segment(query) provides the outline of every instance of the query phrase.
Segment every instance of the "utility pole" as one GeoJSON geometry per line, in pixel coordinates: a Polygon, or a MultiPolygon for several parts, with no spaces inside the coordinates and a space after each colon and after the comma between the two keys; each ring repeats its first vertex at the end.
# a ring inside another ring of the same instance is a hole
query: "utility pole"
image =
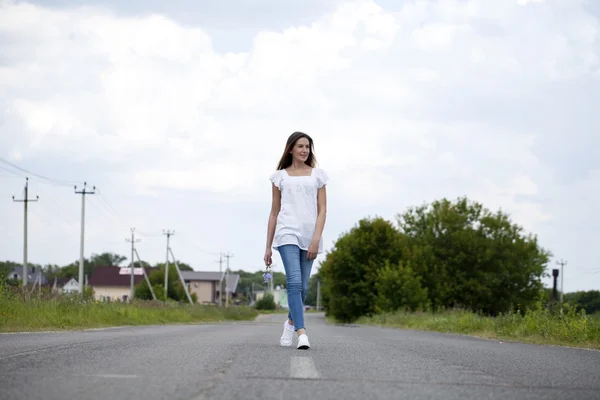
{"type": "Polygon", "coordinates": [[[77,185],[74,186],[75,192],[77,194],[81,194],[82,196],[81,226],[80,251],[79,272],[78,276],[79,292],[81,296],[83,293],[84,267],[84,247],[85,207],[85,194],[95,194],[95,185],[92,189],[92,191],[87,191],[86,188],[87,183],[84,182],[83,190],[77,192],[77,185]]]}
{"type": "Polygon", "coordinates": [[[134,250],[135,254],[141,267],[147,284],[151,293],[153,300],[157,300],[157,298],[152,287],[152,285],[146,272],[145,266],[143,264],[139,255],[139,254],[135,248],[134,250]]]}
{"type": "Polygon", "coordinates": [[[560,261],[557,261],[557,265],[559,265],[561,266],[560,273],[561,284],[560,285],[560,300],[561,304],[563,302],[564,286],[563,287],[564,279],[564,265],[568,264],[567,263],[567,262],[561,259],[560,261]]]}
{"type": "Polygon", "coordinates": [[[171,248],[169,246],[168,251],[170,253],[174,261],[175,266],[180,279],[180,281],[183,287],[189,302],[193,305],[194,304],[193,299],[192,299],[187,286],[183,277],[176,258],[173,253],[171,248]]]}
{"type": "Polygon", "coordinates": [[[223,254],[221,253],[218,261],[219,265],[220,280],[219,281],[219,307],[223,306],[222,305],[223,291],[223,275],[222,268],[223,258],[223,254]]]}
{"type": "Polygon", "coordinates": [[[131,256],[130,287],[130,302],[132,302],[134,298],[134,263],[135,243],[140,241],[140,239],[135,239],[135,228],[131,228],[131,239],[125,239],[126,241],[131,243],[131,256]]]}
{"type": "Polygon", "coordinates": [[[227,258],[226,269],[225,287],[226,297],[226,307],[228,307],[229,301],[229,292],[228,288],[229,278],[229,270],[230,272],[229,262],[230,258],[234,256],[233,254],[228,253],[223,256],[227,258]]]}
{"type": "Polygon", "coordinates": [[[167,236],[166,260],[165,267],[165,276],[164,289],[165,295],[164,299],[166,303],[168,296],[168,283],[169,261],[169,254],[170,242],[170,238],[174,233],[174,231],[164,230],[163,229],[163,234],[167,236]]]}
{"type": "Polygon", "coordinates": [[[28,277],[28,202],[36,202],[40,199],[37,195],[35,200],[29,199],[28,186],[28,178],[26,178],[26,182],[24,190],[24,198],[20,200],[16,199],[15,200],[15,196],[11,196],[14,202],[24,202],[24,233],[23,256],[23,276],[22,278],[23,282],[23,286],[26,287],[28,283],[27,281],[28,277]]]}

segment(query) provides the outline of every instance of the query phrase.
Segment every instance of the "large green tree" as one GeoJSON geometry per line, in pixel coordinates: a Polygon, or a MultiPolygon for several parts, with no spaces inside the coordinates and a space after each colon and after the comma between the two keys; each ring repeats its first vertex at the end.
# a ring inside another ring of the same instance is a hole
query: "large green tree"
{"type": "Polygon", "coordinates": [[[518,307],[527,307],[537,300],[543,287],[542,278],[551,253],[539,246],[537,238],[530,234],[525,234],[523,228],[511,222],[508,215],[500,211],[493,213],[478,203],[463,197],[453,202],[443,199],[430,204],[412,208],[398,216],[399,229],[407,238],[412,251],[411,257],[414,261],[414,272],[421,277],[423,286],[428,289],[430,299],[433,307],[463,307],[492,315],[518,307]]]}
{"type": "Polygon", "coordinates": [[[382,311],[392,311],[398,309],[436,309],[460,307],[493,315],[517,308],[525,308],[533,304],[543,291],[542,279],[551,254],[539,246],[536,237],[524,233],[523,228],[511,222],[508,215],[500,211],[493,213],[478,203],[460,197],[454,202],[444,199],[409,209],[398,217],[398,228],[380,218],[362,220],[351,230],[339,238],[320,269],[323,281],[323,298],[327,313],[341,321],[350,322],[361,316],[367,316],[382,311]]]}
{"type": "Polygon", "coordinates": [[[377,296],[376,284],[380,275],[380,270],[388,263],[397,265],[402,258],[402,251],[405,246],[405,240],[403,236],[390,222],[381,218],[361,219],[357,225],[338,239],[333,248],[327,255],[320,268],[320,274],[323,280],[323,300],[328,314],[343,322],[350,322],[363,315],[369,315],[376,312],[377,296]]]}

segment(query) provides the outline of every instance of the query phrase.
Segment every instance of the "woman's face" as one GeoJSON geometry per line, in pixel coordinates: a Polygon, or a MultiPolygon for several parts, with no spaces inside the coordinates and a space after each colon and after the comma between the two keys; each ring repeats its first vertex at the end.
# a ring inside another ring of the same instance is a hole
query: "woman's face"
{"type": "Polygon", "coordinates": [[[292,150],[292,156],[294,160],[304,163],[307,159],[310,153],[310,144],[308,139],[303,137],[297,140],[292,150]]]}

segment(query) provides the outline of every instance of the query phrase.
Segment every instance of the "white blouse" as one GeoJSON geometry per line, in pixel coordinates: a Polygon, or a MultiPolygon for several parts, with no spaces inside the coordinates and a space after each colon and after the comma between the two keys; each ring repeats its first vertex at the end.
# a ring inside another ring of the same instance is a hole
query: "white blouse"
{"type": "MultiPolygon", "coordinates": [[[[321,168],[313,168],[310,176],[290,176],[285,169],[277,171],[271,175],[269,179],[281,191],[281,208],[277,218],[277,224],[273,242],[273,248],[286,244],[296,244],[300,249],[307,250],[314,236],[318,211],[317,200],[317,191],[326,184],[329,178],[321,168]]],[[[321,236],[318,250],[319,254],[323,252],[323,241],[321,236]]]]}

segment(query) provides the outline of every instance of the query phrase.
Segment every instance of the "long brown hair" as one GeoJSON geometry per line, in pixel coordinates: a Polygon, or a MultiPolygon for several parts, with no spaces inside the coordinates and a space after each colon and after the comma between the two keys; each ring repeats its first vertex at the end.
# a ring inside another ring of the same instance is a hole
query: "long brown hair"
{"type": "Polygon", "coordinates": [[[277,168],[277,170],[285,169],[291,165],[293,158],[291,153],[297,141],[302,138],[306,138],[309,142],[310,151],[305,164],[311,167],[315,167],[316,163],[316,158],[314,154],[314,146],[312,138],[307,134],[302,132],[296,131],[289,136],[286,143],[285,149],[279,162],[277,168]]]}

